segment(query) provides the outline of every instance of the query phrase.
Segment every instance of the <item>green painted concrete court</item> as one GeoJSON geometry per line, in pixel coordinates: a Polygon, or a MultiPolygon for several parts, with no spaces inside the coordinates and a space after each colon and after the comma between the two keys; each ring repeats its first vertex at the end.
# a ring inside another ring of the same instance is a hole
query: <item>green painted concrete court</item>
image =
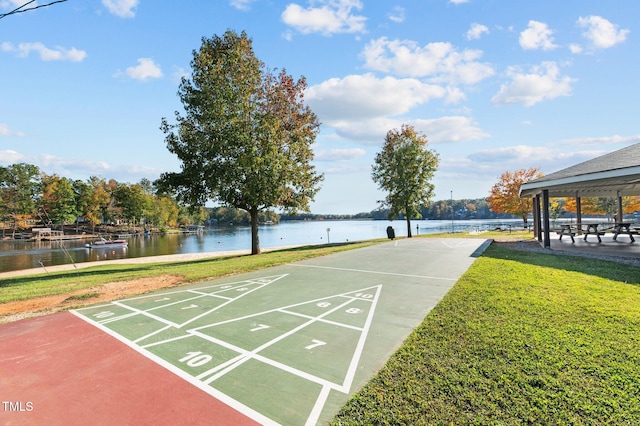
{"type": "MultiPolygon", "coordinates": [[[[447,292],[490,242],[476,239],[402,239],[378,245],[231,277],[172,289],[76,310],[71,314],[126,345],[128,351],[133,351],[213,398],[253,421],[262,424],[304,425],[322,424],[330,420],[353,393],[363,386],[447,292]]],[[[153,387],[155,377],[139,377],[134,386],[153,387]]],[[[222,417],[218,421],[209,417],[210,424],[223,424],[222,417]]],[[[165,422],[166,419],[148,419],[150,423],[165,422]]],[[[35,397],[33,412],[39,408],[35,397]]],[[[26,420],[30,413],[22,413],[22,419],[26,420]]],[[[101,418],[99,422],[109,423],[109,419],[101,418]]],[[[93,374],[110,374],[104,370],[93,374]]]]}

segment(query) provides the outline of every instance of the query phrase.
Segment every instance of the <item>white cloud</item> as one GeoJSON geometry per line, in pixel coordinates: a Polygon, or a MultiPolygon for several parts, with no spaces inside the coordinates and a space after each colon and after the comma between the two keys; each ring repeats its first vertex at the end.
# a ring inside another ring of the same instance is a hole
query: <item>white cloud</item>
{"type": "Polygon", "coordinates": [[[353,75],[342,78],[333,78],[307,89],[305,98],[319,116],[322,123],[337,121],[399,115],[405,113],[415,106],[425,103],[434,98],[445,98],[448,94],[447,90],[439,86],[427,84],[415,79],[397,79],[392,77],[378,78],[371,74],[353,75]]]}
{"type": "Polygon", "coordinates": [[[134,67],[128,67],[124,73],[120,72],[120,71],[115,74],[115,77],[126,76],[132,79],[144,81],[150,78],[159,78],[163,76],[163,74],[160,67],[154,63],[151,58],[138,58],[138,65],[134,67]]]}
{"type": "MultiPolygon", "coordinates": [[[[22,0],[2,0],[4,1],[0,1],[0,7],[4,9],[10,9],[12,10],[17,8],[25,4],[26,2],[22,0]]],[[[36,5],[34,5],[29,6],[32,7],[36,5]]]]}
{"type": "Polygon", "coordinates": [[[388,18],[392,21],[397,23],[401,23],[405,21],[406,17],[405,10],[404,8],[399,6],[395,6],[392,12],[388,14],[388,18]]]}
{"type": "Polygon", "coordinates": [[[486,163],[493,163],[504,164],[526,162],[530,162],[533,157],[540,163],[554,160],[555,156],[554,151],[546,147],[535,147],[523,145],[517,146],[510,146],[484,150],[479,151],[468,156],[468,158],[475,162],[486,163]]]}
{"type": "Polygon", "coordinates": [[[310,6],[306,8],[294,3],[289,4],[281,15],[282,20],[286,24],[295,28],[303,34],[316,33],[320,33],[327,36],[337,33],[361,33],[365,32],[365,27],[366,17],[359,15],[352,14],[352,10],[360,10],[364,7],[360,0],[317,0],[311,3],[320,7],[310,6]]]}
{"type": "Polygon", "coordinates": [[[4,164],[8,165],[22,162],[35,165],[48,174],[56,174],[73,179],[87,179],[91,176],[99,176],[103,175],[121,181],[136,182],[143,178],[152,178],[161,174],[163,170],[149,167],[134,165],[122,165],[114,166],[104,161],[91,161],[60,157],[46,153],[38,155],[33,155],[25,154],[12,150],[0,151],[0,164],[4,164]]]}
{"type": "Polygon", "coordinates": [[[494,74],[493,67],[485,63],[477,62],[482,57],[483,51],[468,49],[459,52],[451,43],[439,42],[430,43],[422,47],[413,41],[405,40],[390,40],[384,37],[372,41],[362,50],[365,61],[365,67],[373,70],[386,72],[413,77],[428,77],[433,82],[455,84],[474,84],[494,74]]]}
{"type": "Polygon", "coordinates": [[[449,0],[449,3],[456,4],[462,4],[467,3],[471,0],[449,0]]]}
{"type": "Polygon", "coordinates": [[[484,34],[488,34],[489,30],[487,26],[477,23],[473,23],[468,31],[467,30],[466,36],[467,40],[475,40],[480,38],[484,34]]]}
{"type": "Polygon", "coordinates": [[[139,3],[139,0],[102,0],[102,4],[108,9],[110,13],[122,18],[133,18],[135,15],[135,10],[139,3]]]}
{"type": "Polygon", "coordinates": [[[5,136],[17,136],[22,137],[26,135],[22,132],[18,132],[11,129],[7,124],[1,123],[0,124],[0,137],[5,136]]]}
{"type": "Polygon", "coordinates": [[[352,140],[357,140],[366,145],[381,145],[387,132],[391,129],[400,128],[404,124],[408,124],[427,135],[429,143],[438,144],[459,142],[485,139],[490,135],[475,125],[470,118],[459,116],[449,116],[432,119],[415,119],[382,117],[365,119],[358,121],[338,121],[331,123],[339,136],[352,140]]]}
{"type": "Polygon", "coordinates": [[[582,53],[583,49],[579,44],[578,44],[572,43],[574,44],[570,44],[569,48],[571,52],[571,53],[576,54],[582,53]]]}
{"type": "Polygon", "coordinates": [[[519,42],[521,47],[526,50],[534,50],[538,49],[549,50],[553,49],[557,47],[553,42],[553,36],[552,38],[553,31],[548,28],[547,24],[538,21],[530,20],[527,29],[521,32],[519,42]]]}
{"type": "Polygon", "coordinates": [[[423,132],[427,135],[429,142],[434,144],[443,143],[459,142],[485,139],[490,135],[475,125],[471,118],[462,116],[447,116],[434,119],[418,119],[411,122],[417,129],[423,132]]]}
{"type": "Polygon", "coordinates": [[[31,52],[35,52],[39,55],[41,60],[46,61],[63,61],[80,62],[86,58],[87,54],[86,52],[75,48],[67,49],[61,47],[57,47],[52,49],[39,42],[27,43],[21,43],[16,46],[8,42],[3,42],[0,46],[2,51],[15,53],[20,57],[27,57],[31,52]]]}
{"type": "Polygon", "coordinates": [[[603,137],[587,137],[570,139],[564,140],[559,143],[561,145],[581,146],[590,145],[607,145],[614,144],[626,146],[640,142],[640,135],[624,136],[616,135],[611,136],[603,137]]]}
{"type": "Polygon", "coordinates": [[[231,0],[230,3],[231,6],[239,10],[249,10],[250,8],[251,3],[252,3],[256,0],[231,0]]]}
{"type": "Polygon", "coordinates": [[[321,161],[342,161],[353,160],[367,153],[365,150],[360,148],[353,148],[349,149],[333,149],[326,151],[321,151],[315,152],[314,160],[321,161]]]}
{"type": "Polygon", "coordinates": [[[510,68],[508,73],[512,80],[507,84],[502,85],[500,91],[492,99],[493,104],[522,104],[526,106],[531,106],[544,100],[549,100],[561,96],[568,96],[571,92],[571,84],[576,81],[567,76],[561,76],[560,71],[555,62],[543,62],[541,65],[532,67],[529,73],[522,72],[519,68],[514,67],[510,68]]]}
{"type": "Polygon", "coordinates": [[[17,152],[13,150],[4,150],[0,152],[0,164],[4,164],[9,165],[22,162],[29,162],[26,156],[17,152]]]}
{"type": "Polygon", "coordinates": [[[629,31],[628,29],[618,29],[618,26],[612,23],[606,19],[599,16],[593,16],[580,17],[577,22],[578,25],[586,30],[583,34],[584,37],[591,41],[593,47],[602,49],[612,47],[617,44],[624,42],[629,31]]]}

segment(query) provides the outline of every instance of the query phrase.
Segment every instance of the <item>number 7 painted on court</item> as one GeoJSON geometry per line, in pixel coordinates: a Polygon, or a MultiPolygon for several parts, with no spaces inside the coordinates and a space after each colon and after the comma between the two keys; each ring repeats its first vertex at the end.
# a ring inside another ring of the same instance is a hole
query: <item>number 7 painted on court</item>
{"type": "Polygon", "coordinates": [[[328,343],[318,340],[314,339],[312,340],[313,344],[306,346],[305,349],[310,350],[316,347],[322,346],[327,344],[328,343]]]}

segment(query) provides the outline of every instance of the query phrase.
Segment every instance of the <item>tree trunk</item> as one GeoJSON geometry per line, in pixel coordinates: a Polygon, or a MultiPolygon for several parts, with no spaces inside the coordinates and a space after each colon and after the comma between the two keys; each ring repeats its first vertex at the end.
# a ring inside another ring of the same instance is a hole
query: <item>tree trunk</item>
{"type": "Polygon", "coordinates": [[[258,209],[252,208],[249,213],[250,213],[251,223],[251,230],[252,244],[251,255],[261,254],[260,248],[258,230],[258,209]]]}
{"type": "Polygon", "coordinates": [[[412,238],[412,234],[410,221],[410,217],[407,215],[406,214],[407,230],[407,234],[408,238],[412,238]]]}

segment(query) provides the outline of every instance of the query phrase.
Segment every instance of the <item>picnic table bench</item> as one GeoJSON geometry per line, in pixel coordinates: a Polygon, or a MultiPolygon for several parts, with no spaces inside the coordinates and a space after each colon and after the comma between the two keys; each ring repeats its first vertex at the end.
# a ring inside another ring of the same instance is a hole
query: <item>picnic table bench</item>
{"type": "Polygon", "coordinates": [[[579,228],[576,228],[574,225],[570,224],[561,224],[560,226],[560,230],[556,231],[556,232],[559,236],[559,240],[561,241],[563,236],[566,235],[570,236],[572,242],[576,242],[575,241],[574,237],[579,230],[579,228]]]}
{"type": "Polygon", "coordinates": [[[633,235],[640,235],[640,228],[635,228],[631,229],[631,223],[627,222],[622,223],[616,223],[614,226],[614,233],[613,240],[617,240],[618,235],[625,234],[629,236],[632,243],[635,242],[633,235]]]}
{"type": "Polygon", "coordinates": [[[598,238],[598,242],[602,242],[601,236],[605,235],[605,229],[599,229],[600,224],[596,223],[589,223],[587,224],[579,224],[579,225],[584,236],[584,240],[587,241],[587,237],[590,235],[594,235],[598,238]]]}

